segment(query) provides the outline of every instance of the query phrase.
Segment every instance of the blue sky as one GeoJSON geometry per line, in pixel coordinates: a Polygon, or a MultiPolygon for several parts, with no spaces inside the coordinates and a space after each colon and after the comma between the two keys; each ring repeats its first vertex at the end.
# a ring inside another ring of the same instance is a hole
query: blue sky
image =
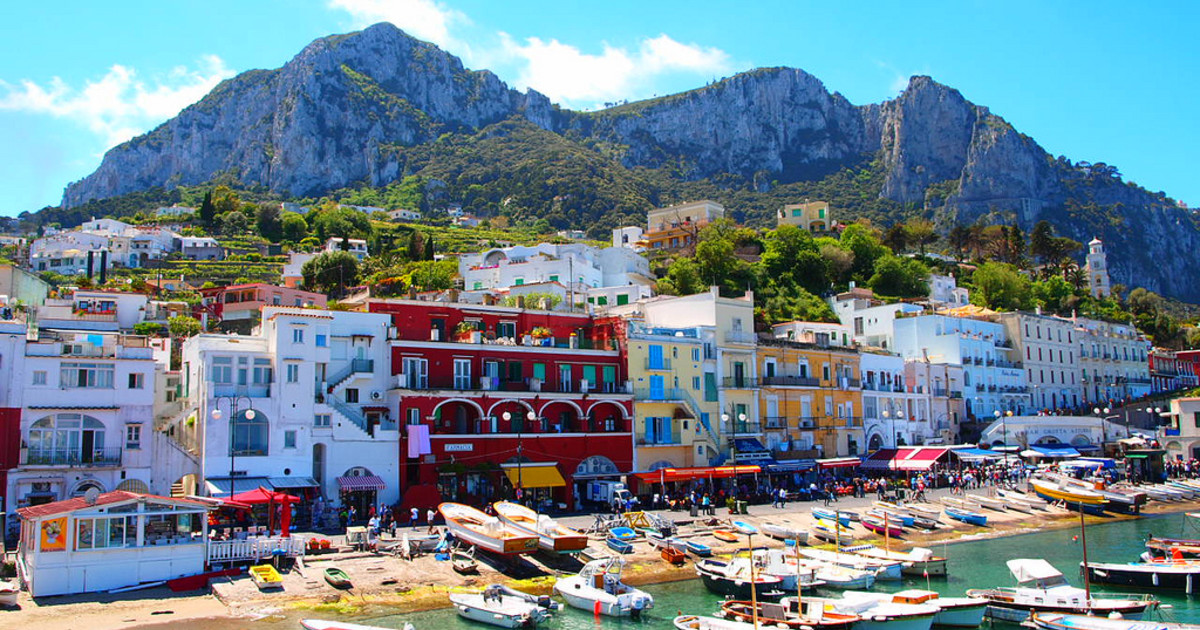
{"type": "Polygon", "coordinates": [[[1117,165],[1127,179],[1195,206],[1200,203],[1200,182],[1189,151],[1200,144],[1200,128],[1192,114],[1200,97],[1200,58],[1192,41],[1200,16],[1200,2],[1053,2],[848,2],[766,1],[742,3],[693,1],[507,2],[480,0],[131,0],[118,2],[67,0],[57,3],[4,3],[0,23],[0,216],[59,203],[64,185],[93,171],[105,150],[164,121],[226,77],[248,69],[278,67],[315,38],[387,20],[462,57],[468,67],[491,69],[512,86],[536,88],[561,104],[583,109],[684,90],[755,67],[786,66],[803,68],[858,105],[896,96],[912,74],[928,74],[1003,117],[1055,155],[1117,165]]]}

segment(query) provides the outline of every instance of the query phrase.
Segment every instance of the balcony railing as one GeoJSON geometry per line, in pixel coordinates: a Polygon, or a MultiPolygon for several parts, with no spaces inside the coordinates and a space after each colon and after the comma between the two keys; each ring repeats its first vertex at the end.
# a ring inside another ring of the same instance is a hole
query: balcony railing
{"type": "Polygon", "coordinates": [[[61,466],[84,467],[116,467],[121,465],[122,451],[121,447],[104,447],[87,450],[83,450],[76,448],[31,448],[27,450],[24,464],[32,466],[61,466]]]}
{"type": "Polygon", "coordinates": [[[800,417],[797,421],[797,429],[815,429],[817,425],[817,419],[814,417],[800,417]]]}
{"type": "Polygon", "coordinates": [[[726,427],[726,432],[736,436],[737,435],[747,434],[748,435],[762,433],[762,424],[756,421],[750,421],[742,422],[735,420],[731,420],[726,427]]]}
{"type": "Polygon", "coordinates": [[[722,386],[725,388],[738,389],[754,389],[759,387],[757,378],[732,376],[730,377],[725,377],[722,382],[722,386]]]}
{"type": "Polygon", "coordinates": [[[645,369],[653,371],[669,371],[673,369],[671,359],[662,358],[660,359],[655,359],[647,358],[645,361],[645,369]]]}
{"type": "Polygon", "coordinates": [[[724,336],[725,341],[729,343],[754,344],[756,340],[756,336],[755,333],[747,331],[727,331],[724,336]]]}
{"type": "Polygon", "coordinates": [[[947,397],[947,390],[943,388],[932,388],[932,395],[935,397],[947,397]]]}
{"type": "Polygon", "coordinates": [[[787,427],[787,418],[783,416],[766,416],[763,420],[766,429],[781,429],[787,427]]]}
{"type": "Polygon", "coordinates": [[[787,386],[816,387],[820,387],[820,379],[808,376],[778,375],[773,376],[767,376],[762,378],[762,386],[787,386]]]}
{"type": "Polygon", "coordinates": [[[955,391],[953,390],[949,392],[949,397],[952,399],[959,399],[963,398],[963,391],[955,391]]]}

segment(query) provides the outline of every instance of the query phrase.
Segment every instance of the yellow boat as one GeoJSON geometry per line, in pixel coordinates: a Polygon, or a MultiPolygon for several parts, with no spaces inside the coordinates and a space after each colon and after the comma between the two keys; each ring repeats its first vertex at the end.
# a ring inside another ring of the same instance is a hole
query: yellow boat
{"type": "Polygon", "coordinates": [[[283,582],[282,577],[272,565],[268,564],[251,566],[249,570],[252,580],[260,590],[279,589],[283,589],[283,582]]]}
{"type": "Polygon", "coordinates": [[[1038,479],[1030,479],[1029,484],[1037,495],[1049,502],[1064,502],[1070,510],[1081,510],[1089,514],[1102,515],[1108,502],[1106,498],[1094,492],[1081,488],[1065,488],[1058,484],[1050,481],[1038,479]]]}

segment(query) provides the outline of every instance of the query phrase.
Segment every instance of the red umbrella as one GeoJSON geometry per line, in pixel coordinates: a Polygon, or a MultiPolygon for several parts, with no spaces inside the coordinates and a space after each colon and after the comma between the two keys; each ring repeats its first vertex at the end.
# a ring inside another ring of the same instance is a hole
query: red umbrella
{"type": "Polygon", "coordinates": [[[290,505],[299,502],[299,498],[285,493],[273,491],[260,486],[256,489],[231,496],[228,500],[253,505],[268,504],[269,526],[275,503],[282,504],[281,528],[282,536],[289,537],[290,521],[290,505]]]}

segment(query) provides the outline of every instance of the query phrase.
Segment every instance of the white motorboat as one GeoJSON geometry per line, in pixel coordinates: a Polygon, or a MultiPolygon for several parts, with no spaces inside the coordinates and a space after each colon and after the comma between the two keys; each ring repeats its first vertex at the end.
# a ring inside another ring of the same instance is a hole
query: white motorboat
{"type": "Polygon", "coordinates": [[[1044,612],[1106,616],[1116,613],[1126,618],[1139,619],[1147,612],[1157,608],[1158,602],[1148,597],[1108,598],[1088,597],[1087,590],[1071,586],[1057,569],[1043,559],[1013,559],[1007,561],[1007,566],[1019,585],[1013,588],[971,589],[966,592],[969,597],[979,597],[988,600],[987,616],[992,619],[1017,623],[1024,623],[1032,612],[1044,612]]]}
{"type": "Polygon", "coordinates": [[[1033,613],[1030,618],[1030,626],[1038,630],[1195,630],[1196,624],[1158,621],[1152,622],[1090,616],[1047,613],[1033,613]]]}
{"type": "Polygon", "coordinates": [[[783,590],[794,590],[792,584],[798,584],[808,589],[808,575],[812,576],[812,585],[840,589],[870,589],[876,581],[876,572],[871,570],[858,570],[800,557],[798,561],[795,552],[778,549],[757,549],[754,553],[764,572],[784,578],[780,585],[783,590]],[[788,583],[788,576],[792,577],[795,582],[788,583]]]}
{"type": "Polygon", "coordinates": [[[757,626],[750,623],[708,616],[688,615],[681,615],[674,618],[673,623],[676,630],[757,630],[757,626]]]}
{"type": "Polygon", "coordinates": [[[538,546],[543,550],[558,553],[576,553],[586,548],[588,541],[587,536],[575,530],[562,525],[548,516],[539,514],[535,511],[520,504],[504,501],[492,503],[498,518],[506,524],[530,534],[538,536],[538,546]]]}
{"type": "Polygon", "coordinates": [[[812,536],[824,542],[835,543],[843,545],[850,544],[857,540],[857,535],[846,527],[839,526],[833,522],[817,519],[812,529],[812,536]]]}
{"type": "Polygon", "coordinates": [[[653,608],[654,602],[653,597],[645,592],[625,584],[621,580],[624,562],[620,557],[613,557],[588,562],[578,574],[561,578],[554,584],[554,589],[570,606],[598,614],[610,616],[640,618],[642,611],[653,608]]]}
{"type": "Polygon", "coordinates": [[[458,539],[490,552],[505,555],[531,553],[537,549],[539,540],[538,536],[505,523],[499,519],[472,507],[457,503],[446,502],[439,505],[439,511],[445,520],[448,529],[458,539]]]}
{"type": "Polygon", "coordinates": [[[859,592],[846,593],[846,597],[874,597],[881,601],[902,604],[928,605],[939,609],[932,620],[935,626],[962,628],[976,628],[980,626],[985,615],[988,604],[986,599],[974,597],[954,597],[942,598],[937,592],[921,589],[909,589],[891,593],[859,592]]]}
{"type": "Polygon", "coordinates": [[[818,549],[802,549],[798,551],[803,557],[853,569],[871,571],[876,574],[877,579],[884,580],[899,580],[902,576],[902,563],[888,560],[877,560],[850,553],[843,553],[818,549]]]}
{"type": "Polygon", "coordinates": [[[827,608],[831,606],[837,612],[860,615],[861,619],[854,626],[855,630],[930,630],[939,609],[931,605],[898,603],[881,599],[874,592],[847,591],[841,599],[824,599],[827,608]]]}
{"type": "Polygon", "coordinates": [[[507,596],[498,588],[490,587],[482,592],[449,593],[449,598],[459,615],[467,619],[504,628],[530,627],[540,622],[548,620],[550,615],[544,608],[523,598],[507,596]]]}
{"type": "Polygon", "coordinates": [[[945,557],[935,556],[932,550],[924,548],[916,547],[909,551],[902,551],[882,549],[871,544],[844,548],[842,550],[877,560],[902,562],[902,574],[921,577],[928,576],[943,576],[947,574],[947,562],[945,557]]]}

